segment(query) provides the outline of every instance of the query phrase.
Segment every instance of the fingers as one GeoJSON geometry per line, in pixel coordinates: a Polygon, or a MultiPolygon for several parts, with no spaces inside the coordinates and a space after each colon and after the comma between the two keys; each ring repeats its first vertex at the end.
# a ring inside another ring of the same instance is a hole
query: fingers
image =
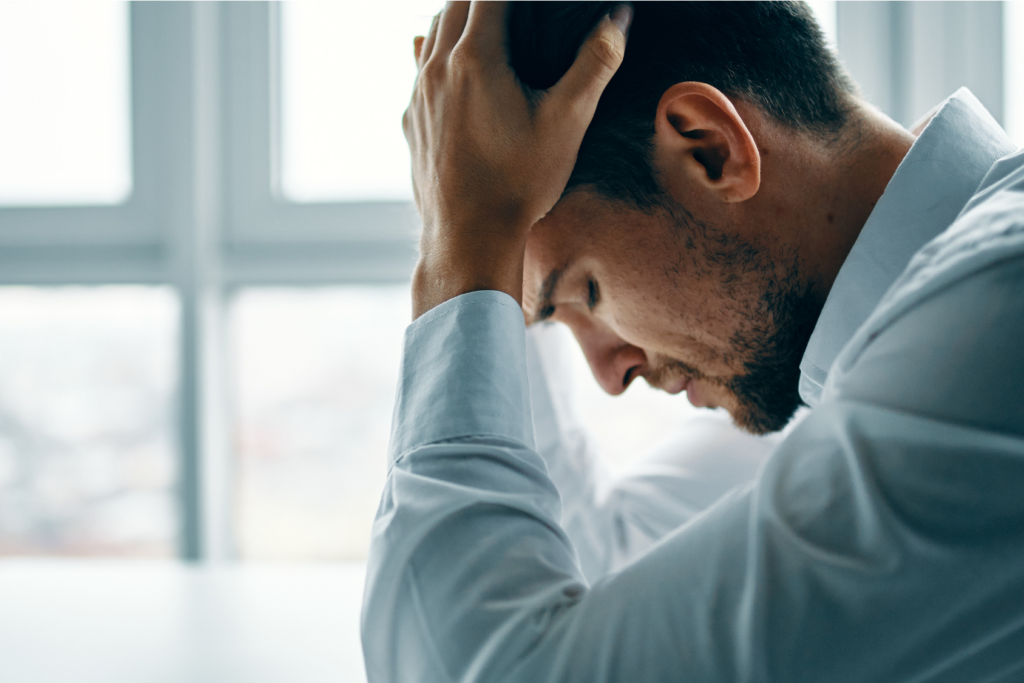
{"type": "Polygon", "coordinates": [[[472,3],[465,32],[466,37],[472,40],[482,48],[503,48],[507,43],[507,20],[509,3],[502,1],[478,1],[472,3]]]}
{"type": "Polygon", "coordinates": [[[558,83],[549,90],[549,97],[554,101],[552,106],[570,111],[576,111],[588,117],[592,117],[598,101],[605,87],[617,70],[623,59],[626,46],[626,35],[633,16],[632,5],[624,4],[618,6],[595,27],[582,46],[574,63],[558,83]]]}
{"type": "Polygon", "coordinates": [[[414,39],[414,58],[418,66],[420,62],[420,57],[425,40],[425,36],[415,36],[414,39]]]}
{"type": "Polygon", "coordinates": [[[441,57],[447,57],[461,37],[465,28],[470,8],[470,2],[465,1],[448,2],[441,15],[440,25],[438,29],[438,37],[434,49],[434,53],[441,57]]]}
{"type": "Polygon", "coordinates": [[[433,17],[430,29],[423,44],[418,56],[418,67],[422,69],[423,66],[429,58],[432,52],[436,40],[441,12],[433,17]]]}

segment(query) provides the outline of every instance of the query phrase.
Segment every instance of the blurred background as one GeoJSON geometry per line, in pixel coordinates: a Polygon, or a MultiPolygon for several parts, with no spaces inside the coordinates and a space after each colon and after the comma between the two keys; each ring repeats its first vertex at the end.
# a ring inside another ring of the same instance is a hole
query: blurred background
{"type": "MultiPolygon", "coordinates": [[[[400,119],[415,76],[411,38],[426,32],[440,2],[163,3],[94,1],[0,2],[0,557],[167,558],[201,563],[229,560],[362,562],[385,473],[385,454],[403,330],[411,315],[407,284],[415,256],[416,221],[400,119]]],[[[1024,141],[1024,5],[1013,2],[811,2],[829,40],[870,101],[907,126],[960,86],[968,86],[1019,143],[1024,141]]],[[[689,403],[636,384],[618,400],[602,395],[580,355],[575,367],[584,412],[614,470],[625,468],[691,414],[689,403]]]]}

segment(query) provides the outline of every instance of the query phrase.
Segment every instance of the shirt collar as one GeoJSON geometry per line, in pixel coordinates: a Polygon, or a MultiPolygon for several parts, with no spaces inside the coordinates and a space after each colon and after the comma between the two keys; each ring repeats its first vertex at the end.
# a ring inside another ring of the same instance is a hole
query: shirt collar
{"type": "Polygon", "coordinates": [[[990,167],[1000,158],[1016,149],[999,125],[969,90],[963,87],[944,102],[904,158],[869,217],[835,279],[801,361],[800,395],[811,406],[817,404],[830,367],[840,351],[870,314],[916,252],[950,225],[979,186],[990,167]]]}

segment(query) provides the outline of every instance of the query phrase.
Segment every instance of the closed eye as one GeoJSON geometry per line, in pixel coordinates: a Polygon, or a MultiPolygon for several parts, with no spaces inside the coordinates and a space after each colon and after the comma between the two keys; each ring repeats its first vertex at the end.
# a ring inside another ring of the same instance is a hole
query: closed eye
{"type": "Polygon", "coordinates": [[[599,301],[600,296],[598,287],[596,281],[592,279],[588,279],[588,299],[587,304],[589,309],[592,310],[595,308],[599,301]]]}

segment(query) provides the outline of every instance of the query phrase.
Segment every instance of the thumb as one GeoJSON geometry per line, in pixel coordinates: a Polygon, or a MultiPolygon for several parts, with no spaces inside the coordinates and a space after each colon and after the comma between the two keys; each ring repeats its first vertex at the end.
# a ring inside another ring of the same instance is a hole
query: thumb
{"type": "Polygon", "coordinates": [[[575,61],[566,74],[548,92],[548,99],[552,100],[555,107],[563,111],[567,109],[578,112],[589,120],[605,87],[617,71],[624,56],[627,35],[633,16],[633,7],[629,4],[620,4],[594,28],[581,47],[575,61]]]}

